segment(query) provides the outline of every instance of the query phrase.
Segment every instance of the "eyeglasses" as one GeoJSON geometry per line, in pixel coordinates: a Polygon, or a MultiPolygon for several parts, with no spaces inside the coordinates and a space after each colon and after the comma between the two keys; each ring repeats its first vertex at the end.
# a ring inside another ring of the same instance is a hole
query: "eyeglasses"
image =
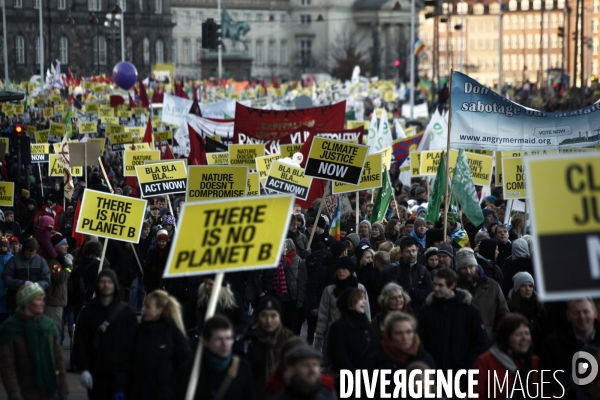
{"type": "Polygon", "coordinates": [[[394,297],[389,297],[389,300],[403,300],[403,297],[401,296],[392,296],[394,297]]]}

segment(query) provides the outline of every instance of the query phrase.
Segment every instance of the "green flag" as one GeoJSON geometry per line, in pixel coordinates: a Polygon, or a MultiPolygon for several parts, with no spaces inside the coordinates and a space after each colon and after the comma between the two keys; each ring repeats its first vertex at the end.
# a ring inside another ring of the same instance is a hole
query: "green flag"
{"type": "Polygon", "coordinates": [[[424,219],[433,223],[439,220],[440,213],[440,209],[444,195],[445,195],[447,182],[445,160],[445,152],[442,152],[441,158],[432,192],[430,195],[426,214],[424,219]]]}
{"type": "Polygon", "coordinates": [[[475,186],[472,177],[469,165],[465,154],[464,149],[460,149],[458,155],[452,181],[452,189],[465,214],[474,225],[477,226],[482,223],[484,219],[482,211],[480,207],[475,186]]]}
{"type": "Polygon", "coordinates": [[[371,215],[370,222],[372,223],[377,222],[381,222],[385,218],[393,193],[393,189],[390,183],[389,179],[389,175],[387,170],[385,166],[384,166],[382,186],[378,192],[373,208],[371,215]]]}
{"type": "Polygon", "coordinates": [[[66,134],[68,137],[68,138],[72,139],[73,136],[72,127],[71,107],[69,105],[67,108],[67,113],[65,118],[66,134]]]}

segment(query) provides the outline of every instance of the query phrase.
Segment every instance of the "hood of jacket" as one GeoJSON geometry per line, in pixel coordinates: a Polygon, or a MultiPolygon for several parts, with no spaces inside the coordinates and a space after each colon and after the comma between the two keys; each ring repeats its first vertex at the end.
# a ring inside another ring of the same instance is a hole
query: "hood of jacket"
{"type": "Polygon", "coordinates": [[[96,297],[94,298],[99,299],[99,283],[101,278],[106,276],[112,279],[112,280],[115,285],[115,292],[114,297],[116,301],[118,301],[119,289],[119,283],[118,278],[114,270],[108,268],[104,268],[98,275],[95,283],[94,292],[96,297]]]}
{"type": "Polygon", "coordinates": [[[472,295],[467,291],[456,287],[455,292],[455,296],[449,299],[439,299],[435,297],[434,292],[430,293],[427,297],[426,301],[426,305],[429,306],[441,305],[443,302],[456,303],[456,304],[460,303],[468,305],[471,304],[472,299],[472,295]]]}

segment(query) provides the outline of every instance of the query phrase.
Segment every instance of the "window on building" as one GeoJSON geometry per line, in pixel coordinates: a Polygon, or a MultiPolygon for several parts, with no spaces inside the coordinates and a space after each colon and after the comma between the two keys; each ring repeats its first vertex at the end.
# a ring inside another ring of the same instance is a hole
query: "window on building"
{"type": "Polygon", "coordinates": [[[593,18],[592,21],[592,32],[594,33],[598,33],[599,29],[598,27],[599,25],[599,20],[597,18],[593,18]]]}
{"type": "Polygon", "coordinates": [[[140,12],[143,12],[144,10],[144,5],[143,0],[138,0],[138,3],[140,12]]]}
{"type": "Polygon", "coordinates": [[[514,30],[518,29],[518,16],[516,15],[512,15],[511,19],[512,25],[512,29],[514,30]]]}
{"type": "Polygon", "coordinates": [[[61,37],[59,40],[59,59],[62,64],[68,64],[69,60],[69,46],[67,37],[61,37]]]}
{"type": "Polygon", "coordinates": [[[550,60],[551,64],[550,68],[554,68],[559,67],[558,62],[558,58],[557,54],[551,54],[550,56],[550,60]]]}
{"type": "Polygon", "coordinates": [[[311,40],[306,39],[299,42],[299,57],[300,65],[302,69],[309,68],[311,67],[311,63],[312,55],[311,49],[312,45],[311,40]]]}
{"type": "Polygon", "coordinates": [[[524,68],[524,56],[523,54],[519,54],[518,57],[518,70],[523,70],[524,68]]]}
{"type": "Polygon", "coordinates": [[[300,21],[301,25],[307,25],[311,24],[311,15],[309,14],[304,14],[300,15],[300,21]]]}
{"type": "Polygon", "coordinates": [[[286,65],[288,64],[288,52],[287,41],[281,41],[280,46],[280,64],[285,66],[286,65]]]}
{"type": "Polygon", "coordinates": [[[22,8],[22,0],[14,0],[14,8],[22,8]]]}
{"type": "Polygon", "coordinates": [[[145,65],[149,65],[150,63],[150,42],[149,38],[144,38],[143,41],[143,49],[142,47],[143,55],[143,64],[145,65]]]}
{"type": "Polygon", "coordinates": [[[200,23],[204,22],[204,13],[202,12],[197,12],[196,15],[197,22],[200,23]]]}
{"type": "Polygon", "coordinates": [[[238,21],[238,13],[236,12],[232,12],[231,17],[232,15],[232,20],[234,21],[238,21]]]}
{"type": "Polygon", "coordinates": [[[536,14],[534,17],[535,23],[535,27],[536,29],[541,27],[542,22],[542,18],[541,15],[536,14]]]}
{"type": "Polygon", "coordinates": [[[301,6],[309,6],[310,4],[310,0],[299,0],[300,7],[301,6]]]}
{"type": "Polygon", "coordinates": [[[272,65],[271,66],[276,64],[275,55],[275,41],[270,40],[268,44],[268,52],[267,59],[268,65],[272,65]]]}
{"type": "Polygon", "coordinates": [[[58,10],[65,10],[66,8],[66,0],[58,0],[58,4],[57,6],[58,10]]]}
{"type": "Polygon", "coordinates": [[[525,47],[525,35],[523,34],[519,34],[519,49],[524,49],[525,47]]]}
{"type": "Polygon", "coordinates": [[[33,3],[33,8],[35,9],[39,9],[40,5],[40,0],[34,0],[33,3]]]}
{"type": "Polygon", "coordinates": [[[106,40],[104,36],[94,36],[93,39],[93,52],[94,64],[106,65],[107,61],[107,51],[106,40]]]}
{"type": "Polygon", "coordinates": [[[280,24],[282,25],[286,25],[287,23],[287,15],[285,14],[281,14],[280,17],[280,24]]]}
{"type": "Polygon", "coordinates": [[[188,11],[185,12],[184,23],[186,24],[190,24],[191,22],[191,13],[188,11]]]}
{"type": "Polygon", "coordinates": [[[252,21],[253,23],[252,18],[250,13],[245,13],[244,16],[245,22],[251,23],[252,21]]]}
{"type": "Polygon", "coordinates": [[[598,55],[599,51],[599,42],[597,38],[594,38],[593,41],[592,46],[593,44],[593,55],[598,55]]]}
{"type": "Polygon", "coordinates": [[[545,9],[548,10],[552,10],[554,6],[554,0],[545,0],[545,9]]]}
{"type": "Polygon", "coordinates": [[[527,67],[529,69],[533,69],[533,55],[529,54],[526,57],[526,62],[525,67],[527,67]]]}
{"type": "MultiPolygon", "coordinates": [[[[499,5],[496,3],[492,3],[489,7],[489,12],[492,14],[498,14],[499,10],[499,5]]],[[[515,7],[516,5],[516,1],[514,0],[510,0],[515,3],[515,7]]],[[[509,3],[509,8],[510,6],[510,1],[509,3]]]]}
{"type": "Polygon", "coordinates": [[[540,34],[535,34],[534,40],[535,44],[535,48],[538,49],[541,47],[541,38],[540,34]]]}
{"type": "Polygon", "coordinates": [[[182,56],[181,63],[185,65],[186,65],[190,64],[192,59],[191,52],[191,44],[189,39],[183,39],[182,42],[182,56]]]}
{"type": "Polygon", "coordinates": [[[257,41],[256,44],[256,48],[255,61],[257,65],[262,65],[263,63],[263,42],[261,41],[257,41]]]}
{"type": "Polygon", "coordinates": [[[527,15],[527,28],[529,29],[533,29],[534,27],[533,16],[531,15],[527,15]]]}
{"type": "Polygon", "coordinates": [[[511,36],[511,46],[514,50],[515,49],[519,48],[518,39],[518,35],[514,34],[512,35],[511,36]]]}
{"type": "Polygon", "coordinates": [[[156,63],[160,64],[164,63],[164,44],[163,40],[159,39],[155,42],[155,59],[156,63]]]}
{"type": "MultiPolygon", "coordinates": [[[[592,8],[594,13],[598,13],[600,9],[600,0],[594,0],[593,3],[592,8]]],[[[564,0],[563,0],[563,4],[564,2],[564,0]]]]}
{"type": "Polygon", "coordinates": [[[516,11],[518,7],[518,5],[517,0],[510,0],[509,3],[509,11],[516,11]]]}
{"type": "Polygon", "coordinates": [[[510,18],[507,16],[506,15],[503,19],[503,29],[505,30],[509,30],[511,26],[510,23],[510,18]]]}
{"type": "Polygon", "coordinates": [[[557,48],[558,46],[558,36],[554,35],[552,35],[551,38],[551,48],[557,48]]]}
{"type": "Polygon", "coordinates": [[[539,54],[535,54],[534,57],[532,69],[539,70],[540,70],[540,58],[539,54]]]}
{"type": "Polygon", "coordinates": [[[439,38],[438,42],[438,46],[440,51],[445,51],[446,49],[446,39],[444,38],[439,38]]]}
{"type": "Polygon", "coordinates": [[[503,36],[503,49],[510,49],[510,36],[503,36]]]}
{"type": "Polygon", "coordinates": [[[126,37],[126,59],[130,61],[131,62],[133,62],[133,42],[131,37],[126,37]]]}
{"type": "Polygon", "coordinates": [[[102,0],[88,0],[88,10],[91,11],[102,11],[102,0]]]}
{"type": "Polygon", "coordinates": [[[458,14],[467,14],[468,12],[468,3],[464,2],[462,2],[457,4],[457,10],[458,14]]]}
{"type": "Polygon", "coordinates": [[[173,63],[178,64],[179,62],[178,46],[177,39],[173,39],[171,43],[172,43],[171,55],[171,59],[173,63]]]}
{"type": "Polygon", "coordinates": [[[551,27],[553,28],[557,28],[558,26],[558,18],[557,14],[551,14],[550,19],[551,27]]]}
{"type": "Polygon", "coordinates": [[[526,11],[529,10],[529,0],[521,0],[520,4],[521,8],[522,11],[526,11]]]}
{"type": "Polygon", "coordinates": [[[540,0],[534,0],[533,3],[533,10],[541,10],[542,5],[542,1],[540,0]]]}
{"type": "Polygon", "coordinates": [[[511,69],[514,70],[518,70],[518,59],[516,54],[512,54],[514,55],[511,55],[511,69]]]}
{"type": "Polygon", "coordinates": [[[524,16],[520,16],[519,19],[519,28],[521,29],[525,29],[525,18],[524,16]]]}
{"type": "Polygon", "coordinates": [[[598,60],[593,60],[592,63],[592,73],[597,76],[599,68],[598,70],[599,65],[598,60]]]}
{"type": "Polygon", "coordinates": [[[527,43],[527,48],[529,49],[533,49],[534,47],[534,38],[532,34],[528,34],[526,37],[527,43]]]}
{"type": "Polygon", "coordinates": [[[484,8],[483,4],[479,3],[477,4],[475,4],[473,8],[473,13],[476,15],[483,15],[484,13],[484,8]]]}
{"type": "Polygon", "coordinates": [[[40,55],[41,53],[39,36],[36,36],[35,39],[35,62],[36,64],[40,64],[40,55]]]}
{"type": "Polygon", "coordinates": [[[20,36],[16,36],[16,48],[15,46],[16,53],[16,60],[17,64],[24,64],[25,62],[25,41],[24,37],[20,36]]]}
{"type": "Polygon", "coordinates": [[[446,58],[444,57],[440,57],[439,60],[439,69],[441,73],[445,73],[446,69],[446,58]]]}
{"type": "Polygon", "coordinates": [[[452,13],[453,7],[452,8],[452,3],[445,2],[442,6],[443,8],[443,13],[446,14],[452,13]]]}
{"type": "Polygon", "coordinates": [[[172,23],[177,23],[177,13],[176,11],[172,11],[171,19],[172,23]]]}
{"type": "Polygon", "coordinates": [[[258,13],[256,16],[256,22],[261,23],[264,21],[264,18],[262,13],[258,13]]]}
{"type": "Polygon", "coordinates": [[[155,14],[162,14],[163,10],[163,0],[155,0],[155,14]]]}

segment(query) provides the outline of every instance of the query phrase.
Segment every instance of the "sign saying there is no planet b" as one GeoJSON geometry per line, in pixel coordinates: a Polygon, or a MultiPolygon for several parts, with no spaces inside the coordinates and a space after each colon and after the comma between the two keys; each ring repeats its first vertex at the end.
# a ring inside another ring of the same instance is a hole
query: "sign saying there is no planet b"
{"type": "Polygon", "coordinates": [[[289,194],[264,197],[251,197],[240,199],[212,200],[195,203],[184,203],[179,224],[175,234],[174,241],[165,269],[164,277],[175,277],[276,267],[282,250],[293,208],[294,197],[289,194]]]}

